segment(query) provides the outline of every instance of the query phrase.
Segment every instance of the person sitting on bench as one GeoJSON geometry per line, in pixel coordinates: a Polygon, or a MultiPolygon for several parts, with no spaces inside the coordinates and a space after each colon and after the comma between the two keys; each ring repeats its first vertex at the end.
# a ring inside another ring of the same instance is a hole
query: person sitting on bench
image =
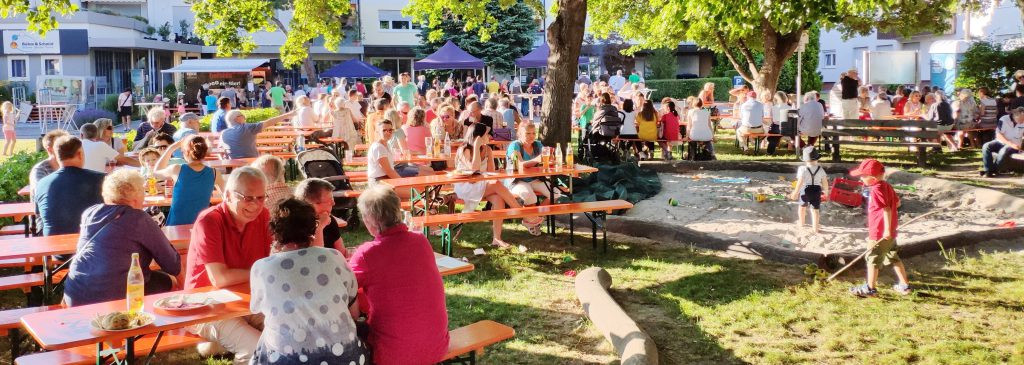
{"type": "Polygon", "coordinates": [[[747,94],[747,100],[739,107],[740,111],[740,124],[736,131],[736,137],[741,149],[743,153],[747,153],[747,142],[749,134],[761,134],[765,133],[763,118],[764,118],[764,105],[757,99],[757,95],[755,91],[749,91],[747,94]]]}
{"type": "MultiPolygon", "coordinates": [[[[508,158],[514,156],[526,167],[532,167],[540,164],[544,145],[536,139],[536,123],[521,123],[519,131],[516,135],[520,138],[508,145],[507,154],[508,158]]],[[[551,203],[551,193],[544,182],[535,178],[517,178],[512,183],[511,192],[526,206],[537,204],[546,205],[551,203]],[[538,192],[545,197],[544,202],[539,202],[537,196],[538,192]]],[[[531,235],[537,236],[541,234],[539,225],[533,226],[526,225],[531,235]]]]}
{"type": "Polygon", "coordinates": [[[992,177],[996,176],[998,168],[1006,158],[1022,150],[1022,140],[1024,136],[1024,107],[1018,107],[1010,111],[1011,113],[1002,117],[997,125],[995,140],[989,142],[983,145],[982,150],[982,155],[983,169],[980,173],[981,176],[992,177]]]}

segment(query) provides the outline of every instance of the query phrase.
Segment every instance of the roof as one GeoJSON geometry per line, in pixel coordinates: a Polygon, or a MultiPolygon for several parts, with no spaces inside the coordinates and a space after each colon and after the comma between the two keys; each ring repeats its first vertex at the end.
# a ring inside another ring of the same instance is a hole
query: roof
{"type": "Polygon", "coordinates": [[[484,61],[471,55],[457,46],[449,40],[440,48],[437,51],[423,59],[414,63],[414,69],[418,70],[439,69],[480,69],[485,67],[484,61]]]}
{"type": "MultiPolygon", "coordinates": [[[[527,54],[515,60],[516,65],[521,68],[532,68],[547,67],[547,59],[550,53],[550,49],[546,42],[536,48],[527,54]]],[[[585,64],[589,63],[589,58],[580,56],[578,60],[578,64],[585,64]]]]}
{"type": "Polygon", "coordinates": [[[269,62],[269,59],[189,59],[187,60],[182,60],[182,63],[170,69],[160,71],[163,73],[198,73],[221,72],[248,72],[269,62]]]}

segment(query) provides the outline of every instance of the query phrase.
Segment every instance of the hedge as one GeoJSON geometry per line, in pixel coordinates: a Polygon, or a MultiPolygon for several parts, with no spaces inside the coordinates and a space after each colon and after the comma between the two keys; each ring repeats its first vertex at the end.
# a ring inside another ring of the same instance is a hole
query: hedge
{"type": "MultiPolygon", "coordinates": [[[[38,162],[46,158],[45,152],[29,152],[21,151],[13,155],[1,164],[0,162],[0,176],[4,176],[4,179],[0,179],[0,202],[10,202],[25,201],[29,198],[20,196],[16,193],[23,187],[29,183],[29,173],[32,167],[38,162]]],[[[11,218],[0,219],[0,227],[14,223],[11,218]]]]}
{"type": "Polygon", "coordinates": [[[724,77],[715,77],[717,78],[679,79],[646,80],[646,87],[656,90],[652,94],[652,100],[656,102],[667,96],[677,99],[683,99],[690,96],[697,96],[699,92],[703,89],[703,85],[708,82],[713,82],[715,85],[715,101],[729,100],[728,92],[732,86],[732,79],[724,77]]]}

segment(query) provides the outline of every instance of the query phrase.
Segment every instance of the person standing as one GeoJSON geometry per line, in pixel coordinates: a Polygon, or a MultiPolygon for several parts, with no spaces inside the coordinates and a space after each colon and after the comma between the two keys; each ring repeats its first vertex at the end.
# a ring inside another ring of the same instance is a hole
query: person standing
{"type": "Polygon", "coordinates": [[[221,99],[226,98],[229,100],[231,108],[237,108],[238,106],[237,100],[238,96],[237,92],[233,86],[229,86],[221,92],[220,95],[221,99]]]}
{"type": "MultiPolygon", "coordinates": [[[[426,97],[427,91],[431,89],[431,83],[427,82],[425,75],[417,75],[417,87],[420,97],[426,97]]],[[[435,81],[436,83],[436,78],[435,81]]]]}
{"type": "Polygon", "coordinates": [[[893,285],[894,291],[901,295],[906,295],[911,293],[906,270],[897,252],[898,209],[901,205],[900,199],[891,185],[884,180],[884,167],[878,160],[868,159],[861,163],[859,167],[850,171],[851,176],[858,177],[869,190],[868,209],[868,252],[865,257],[867,267],[866,280],[865,284],[850,289],[850,293],[859,297],[873,297],[877,296],[876,284],[880,269],[886,265],[892,265],[898,280],[897,284],[893,285]]]}
{"type": "Polygon", "coordinates": [[[218,100],[219,108],[212,115],[210,120],[211,132],[217,133],[226,130],[228,126],[225,120],[226,113],[232,110],[230,99],[222,97],[218,100]]]}
{"type": "Polygon", "coordinates": [[[404,101],[410,105],[415,105],[417,92],[417,87],[410,82],[411,76],[407,73],[403,72],[399,77],[400,83],[392,89],[397,101],[396,105],[404,101]]]}
{"type": "Polygon", "coordinates": [[[271,107],[278,109],[279,112],[283,113],[285,110],[285,106],[284,99],[286,92],[285,88],[282,88],[280,82],[277,82],[274,86],[269,89],[267,93],[269,98],[271,101],[271,107]]]}
{"type": "Polygon", "coordinates": [[[126,87],[118,97],[117,102],[117,111],[118,109],[117,117],[122,123],[122,124],[126,129],[130,128],[132,111],[134,103],[131,87],[126,87]]]}
{"type": "Polygon", "coordinates": [[[846,74],[840,78],[841,94],[841,112],[842,119],[858,119],[860,106],[858,93],[860,86],[860,82],[857,69],[849,69],[846,74]]]}
{"type": "Polygon", "coordinates": [[[610,87],[617,93],[625,84],[626,80],[623,76],[623,71],[621,70],[617,70],[615,75],[608,78],[607,82],[609,87],[610,87]]]}

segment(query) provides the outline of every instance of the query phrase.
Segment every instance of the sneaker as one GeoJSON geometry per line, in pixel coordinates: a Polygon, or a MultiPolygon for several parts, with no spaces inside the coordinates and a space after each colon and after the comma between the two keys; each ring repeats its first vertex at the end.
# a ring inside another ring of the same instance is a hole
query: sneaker
{"type": "Polygon", "coordinates": [[[898,294],[903,295],[907,295],[911,293],[912,291],[911,287],[907,284],[894,284],[893,286],[893,290],[898,294]]]}
{"type": "Polygon", "coordinates": [[[863,285],[856,287],[851,288],[850,291],[851,294],[862,298],[872,298],[877,296],[877,290],[874,288],[868,287],[867,284],[863,284],[863,285]]]}
{"type": "Polygon", "coordinates": [[[541,236],[543,233],[540,227],[540,225],[535,225],[533,226],[527,226],[528,231],[531,235],[536,236],[541,236]]]}
{"type": "Polygon", "coordinates": [[[984,170],[980,170],[979,172],[979,176],[981,177],[985,177],[988,174],[987,171],[984,170]]]}
{"type": "Polygon", "coordinates": [[[219,343],[215,342],[201,342],[195,346],[200,356],[205,358],[227,354],[227,350],[220,345],[219,343]]]}

